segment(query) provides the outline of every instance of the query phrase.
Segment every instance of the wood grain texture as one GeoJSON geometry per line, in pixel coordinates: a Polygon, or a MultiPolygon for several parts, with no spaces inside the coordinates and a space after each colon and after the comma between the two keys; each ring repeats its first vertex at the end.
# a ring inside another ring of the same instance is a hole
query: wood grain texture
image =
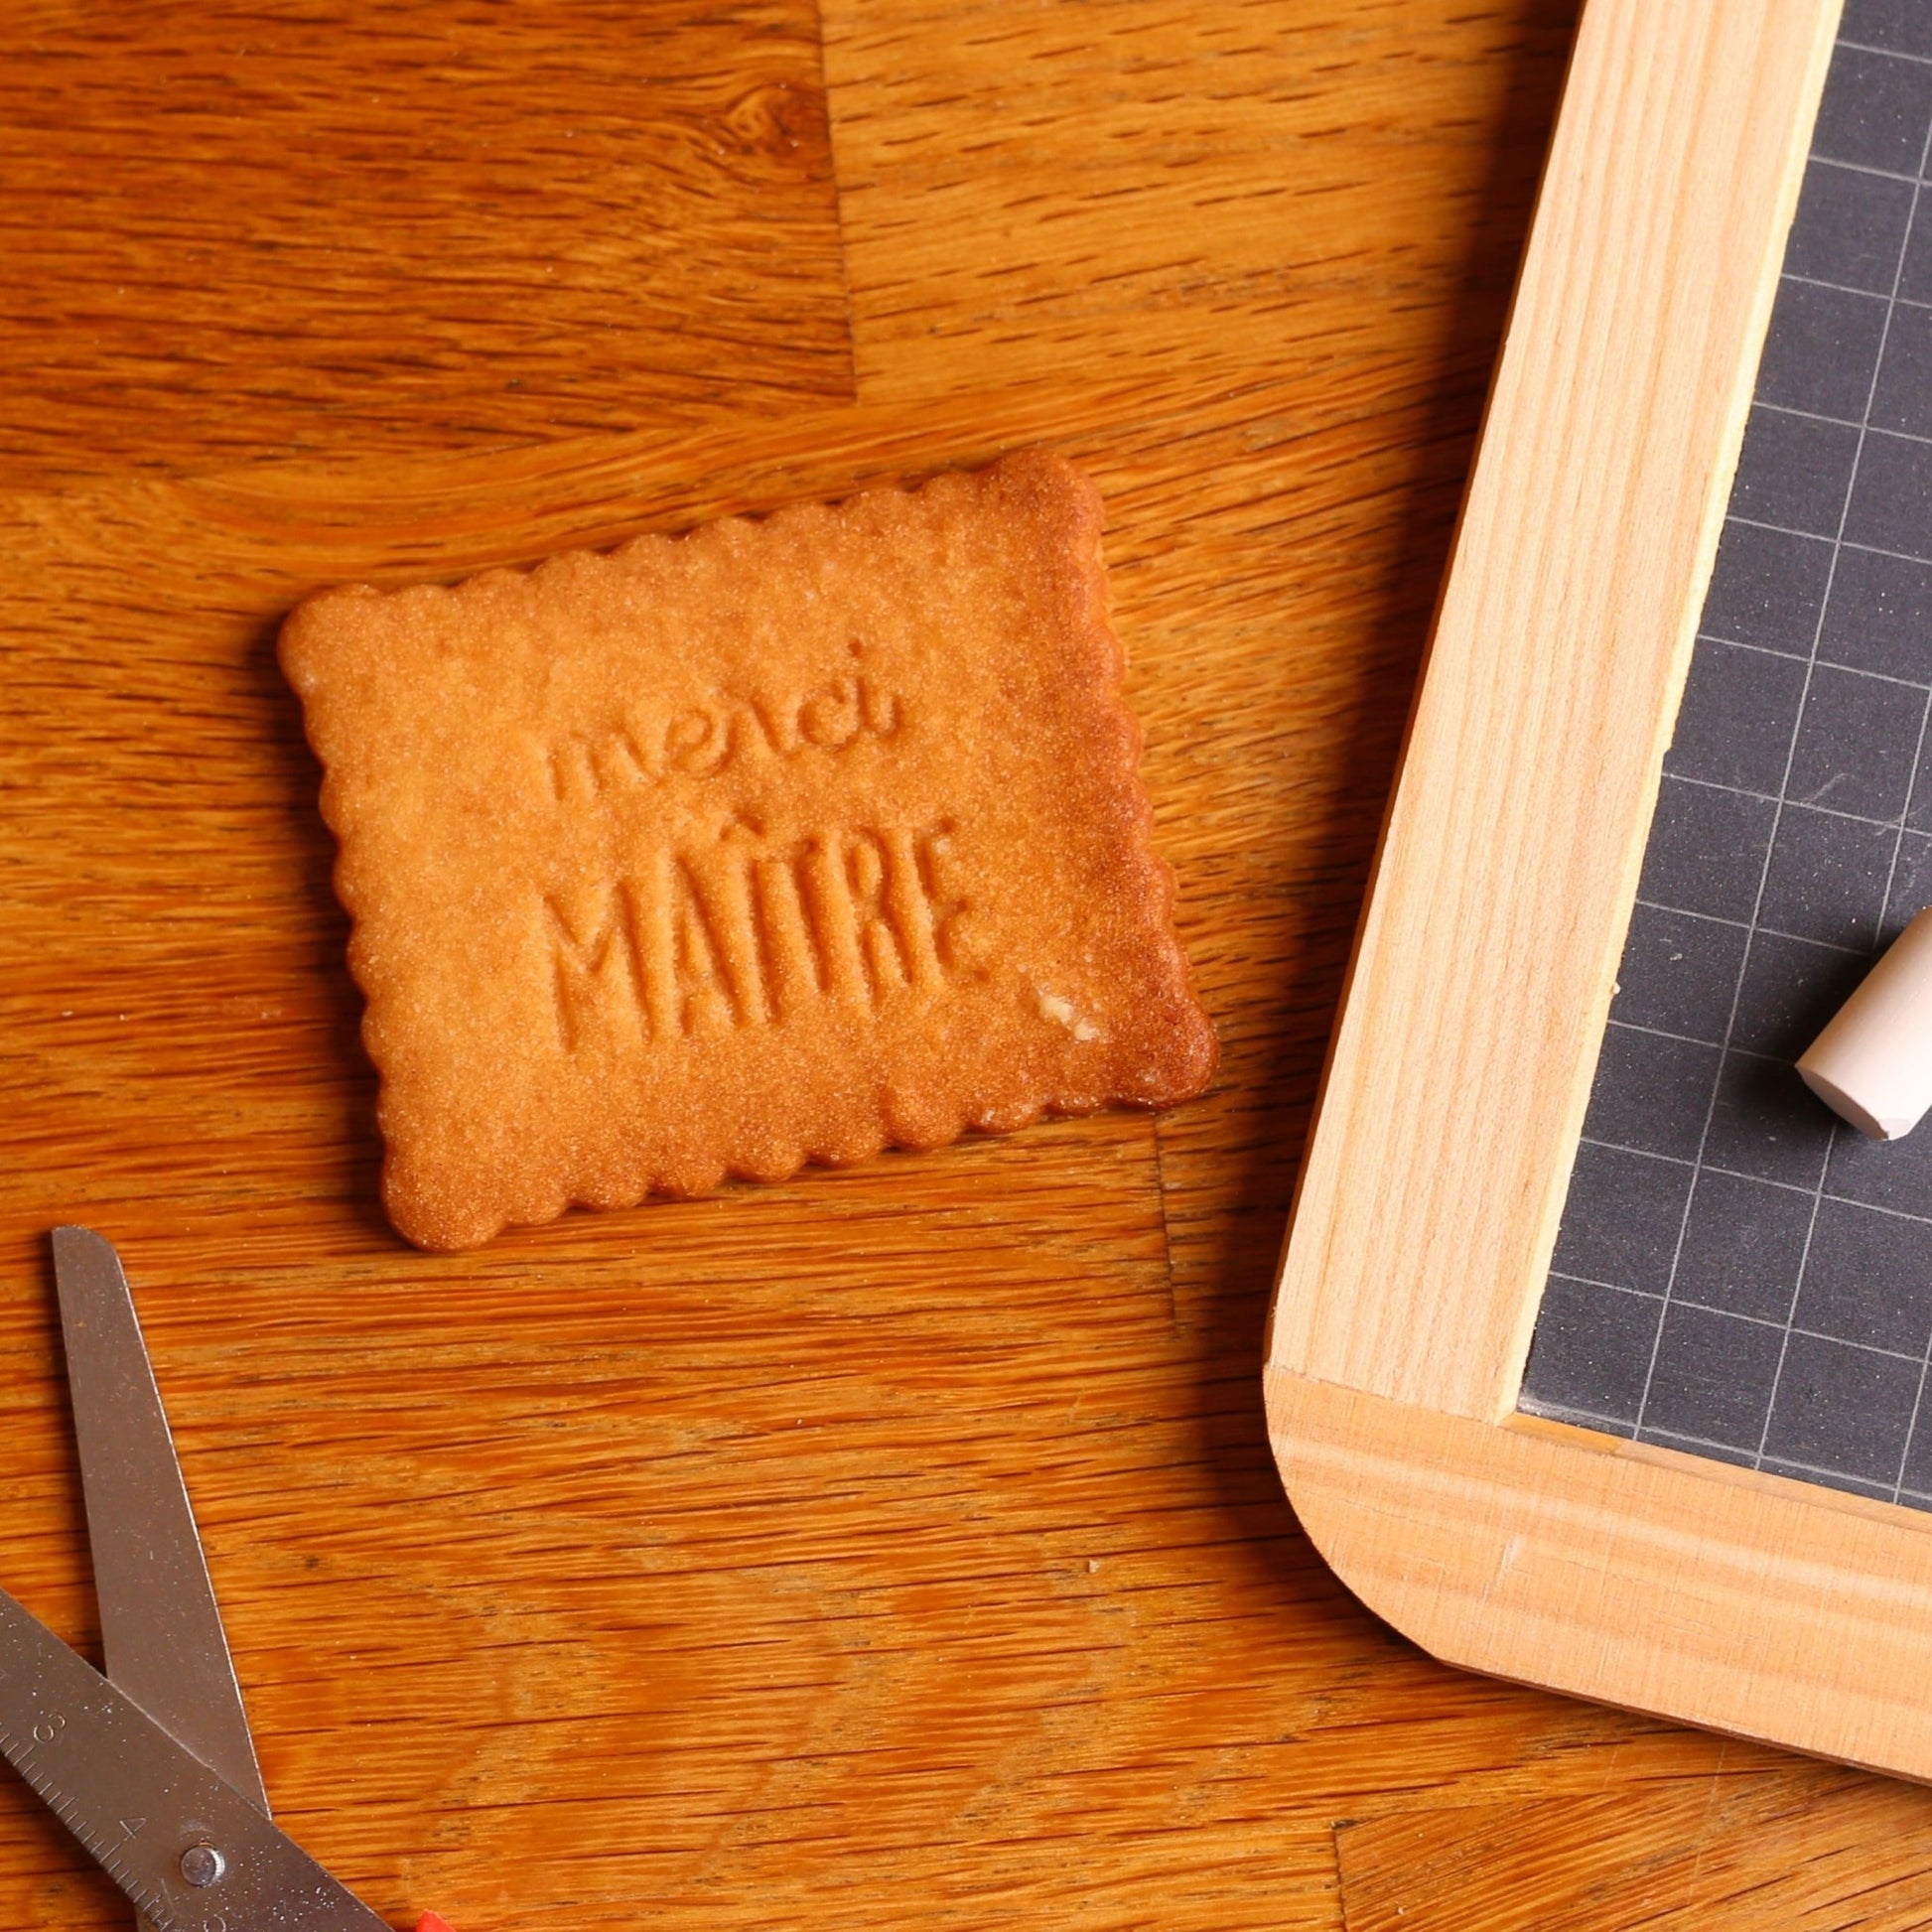
{"type": "Polygon", "coordinates": [[[0,301],[0,485],[317,452],[436,451],[851,394],[850,349],[815,17],[810,0],[576,0],[511,11],[477,0],[362,8],[285,0],[214,0],[203,7],[23,1],[13,6],[0,77],[0,240],[9,264],[0,301]]]}
{"type": "MultiPolygon", "coordinates": [[[[0,390],[0,1579],[84,1646],[95,1640],[44,1238],[57,1219],[92,1220],[126,1250],[280,1816],[392,1919],[433,1904],[465,1932],[815,1926],[1338,1927],[1371,1865],[1337,1853],[1334,1826],[1781,1775],[1778,1755],[1443,1669],[1361,1609],[1298,1532],[1270,1456],[1253,1369],[1289,1188],[1573,29],[1571,0],[927,6],[862,8],[11,9],[0,215],[10,248],[0,390]],[[1183,932],[1227,1049],[1216,1090],[1171,1118],[1113,1117],[511,1237],[454,1265],[403,1250],[375,1207],[371,1099],[309,761],[269,644],[295,597],[350,575],[407,581],[838,490],[1047,439],[1098,477],[1162,848],[1181,873],[1183,932]],[[765,102],[720,158],[707,119],[765,102]],[[940,206],[901,156],[963,182],[940,206]],[[562,236],[575,278],[536,273],[562,236]],[[1050,106],[1018,131],[1001,103],[1050,106]]],[[[103,1932],[129,1915],[23,1786],[0,1780],[0,1924],[103,1932]]],[[[1760,1870],[1801,1861],[1854,1924],[1866,1872],[1898,1870],[1898,1816],[1876,1803],[1764,1826],[1760,1870]]]]}
{"type": "Polygon", "coordinates": [[[1717,1770],[1708,1780],[1655,1783],[1635,1778],[1622,1788],[1576,1798],[1394,1815],[1343,1828],[1337,1835],[1349,1932],[1536,1932],[1560,1924],[1568,1932],[1903,1932],[1924,1926],[1932,1892],[1923,1841],[1932,1817],[1932,1794],[1819,1767],[1795,1766],[1777,1772],[1717,1770]],[[1780,1846],[1780,1863],[1766,1858],[1769,1843],[1780,1846]]]}

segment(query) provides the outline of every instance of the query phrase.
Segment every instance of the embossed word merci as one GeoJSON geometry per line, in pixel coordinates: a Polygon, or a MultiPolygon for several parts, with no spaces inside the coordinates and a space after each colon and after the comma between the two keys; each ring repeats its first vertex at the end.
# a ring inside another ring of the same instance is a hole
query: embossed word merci
{"type": "Polygon", "coordinates": [[[792,759],[813,750],[837,756],[865,737],[885,739],[897,733],[904,715],[899,697],[857,670],[804,693],[781,698],[718,689],[683,702],[655,707],[637,706],[607,731],[574,734],[544,748],[542,755],[549,791],[556,800],[567,802],[628,786],[655,786],[677,776],[709,777],[746,762],[792,759]]]}
{"type": "Polygon", "coordinates": [[[950,826],[834,828],[777,846],[736,822],[705,850],[660,849],[640,865],[582,898],[546,896],[540,909],[559,1044],[572,1053],[597,1042],[667,1040],[706,1030],[780,1026],[832,1001],[874,1012],[895,995],[936,996],[967,975],[956,933],[969,904],[945,896],[938,881],[950,849],[950,826]]]}

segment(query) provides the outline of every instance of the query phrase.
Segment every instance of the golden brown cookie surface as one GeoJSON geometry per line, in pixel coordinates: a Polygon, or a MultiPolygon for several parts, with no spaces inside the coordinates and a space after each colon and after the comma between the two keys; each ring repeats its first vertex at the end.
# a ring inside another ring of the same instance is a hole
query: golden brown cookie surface
{"type": "Polygon", "coordinates": [[[349,964],[368,1001],[363,1036],[381,1075],[385,1202],[399,1230],[427,1248],[462,1248],[580,1204],[614,1206],[869,1155],[1120,1102],[1160,1105],[1200,1091],[1216,1053],[1171,926],[1172,875],[1150,851],[1137,727],[1119,697],[1120,650],[1107,624],[1098,495],[1064,461],[1030,451],[983,472],[630,543],[442,588],[326,591],[286,622],[280,653],[325,771],[323,812],[341,843],[337,890],[355,922],[349,964]]]}

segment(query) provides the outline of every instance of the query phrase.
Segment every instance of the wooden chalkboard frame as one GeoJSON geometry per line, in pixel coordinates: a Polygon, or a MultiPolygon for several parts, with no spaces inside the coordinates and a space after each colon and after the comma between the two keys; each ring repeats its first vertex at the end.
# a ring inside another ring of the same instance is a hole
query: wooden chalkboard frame
{"type": "Polygon", "coordinates": [[[1270,1327],[1265,1378],[1273,1449],[1304,1526],[1335,1570],[1373,1609],[1445,1661],[1908,1775],[1932,1778],[1932,1515],[1535,1419],[1514,1410],[1572,1165],[1840,10],[1839,0],[1591,0],[1585,17],[1305,1164],[1270,1327]]]}

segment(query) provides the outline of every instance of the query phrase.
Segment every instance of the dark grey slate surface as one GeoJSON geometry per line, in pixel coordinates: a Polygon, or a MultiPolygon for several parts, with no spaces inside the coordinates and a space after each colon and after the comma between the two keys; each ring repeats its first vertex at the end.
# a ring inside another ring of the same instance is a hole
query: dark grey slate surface
{"type": "Polygon", "coordinates": [[[1867,1143],[1806,1094],[1791,1064],[1887,940],[1932,897],[1932,0],[1849,0],[1792,234],[1729,511],[1672,749],[1521,1401],[1526,1411],[1932,1509],[1932,1122],[1893,1147],[1867,1143]]]}

